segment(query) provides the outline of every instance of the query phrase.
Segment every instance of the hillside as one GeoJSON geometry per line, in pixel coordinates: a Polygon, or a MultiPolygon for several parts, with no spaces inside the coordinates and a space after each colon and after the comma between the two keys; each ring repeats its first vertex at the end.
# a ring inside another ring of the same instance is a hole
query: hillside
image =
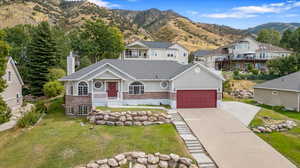
{"type": "Polygon", "coordinates": [[[285,23],[276,22],[272,23],[268,23],[264,24],[251,28],[247,29],[247,32],[250,33],[255,33],[255,34],[259,32],[260,30],[265,29],[273,29],[278,31],[282,33],[286,30],[290,29],[293,30],[294,30],[300,27],[300,23],[285,23]]]}
{"type": "Polygon", "coordinates": [[[52,24],[57,24],[62,26],[68,30],[81,25],[87,19],[91,20],[102,19],[107,23],[118,27],[124,33],[126,42],[129,42],[140,39],[147,40],[153,40],[177,42],[183,45],[192,51],[199,49],[212,49],[229,43],[241,37],[243,33],[243,31],[224,26],[199,23],[194,22],[170,10],[165,11],[161,11],[157,9],[151,9],[143,11],[113,10],[105,8],[101,8],[89,2],[63,3],[59,0],[51,0],[47,1],[41,0],[0,0],[0,28],[12,27],[18,24],[36,24],[42,21],[48,21],[52,24]]]}

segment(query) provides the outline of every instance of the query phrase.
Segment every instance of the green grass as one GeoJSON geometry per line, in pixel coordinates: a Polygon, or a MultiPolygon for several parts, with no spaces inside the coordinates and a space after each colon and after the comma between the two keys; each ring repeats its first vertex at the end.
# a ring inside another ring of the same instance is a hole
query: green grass
{"type": "Polygon", "coordinates": [[[77,119],[66,117],[63,112],[62,103],[62,99],[57,99],[50,105],[48,113],[40,123],[34,127],[29,129],[16,129],[0,133],[0,168],[60,168],[73,167],[82,164],[87,163],[91,160],[99,159],[112,156],[122,152],[139,150],[151,153],[157,152],[164,153],[176,153],[182,156],[190,157],[181,140],[172,125],[168,124],[164,125],[141,127],[119,127],[97,126],[90,130],[91,125],[86,122],[84,127],[79,124],[85,120],[78,118],[77,119]]]}
{"type": "MultiPolygon", "coordinates": [[[[295,112],[294,113],[287,111],[285,112],[284,113],[282,109],[280,113],[271,109],[267,108],[262,108],[261,110],[252,121],[249,126],[255,126],[262,125],[263,123],[262,117],[266,116],[270,117],[275,120],[293,120],[297,122],[298,126],[286,132],[279,132],[267,134],[261,134],[263,133],[256,134],[272,146],[278,151],[290,160],[298,167],[300,167],[300,120],[296,119],[299,117],[295,117],[296,114],[300,115],[299,113],[295,112]],[[291,117],[288,116],[293,116],[291,117]]],[[[264,105],[263,105],[263,107],[269,107],[264,105]]]]}
{"type": "Polygon", "coordinates": [[[160,109],[155,109],[139,108],[118,108],[102,107],[97,107],[97,109],[105,111],[117,112],[132,111],[145,111],[160,112],[164,113],[167,111],[160,109]]]}

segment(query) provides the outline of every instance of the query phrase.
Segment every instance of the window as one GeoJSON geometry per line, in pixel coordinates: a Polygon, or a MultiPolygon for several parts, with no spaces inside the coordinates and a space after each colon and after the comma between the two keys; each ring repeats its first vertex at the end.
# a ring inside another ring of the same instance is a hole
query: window
{"type": "Polygon", "coordinates": [[[103,84],[101,81],[96,81],[94,85],[95,88],[98,89],[102,88],[103,84]]]}
{"type": "Polygon", "coordinates": [[[78,86],[78,95],[80,96],[84,96],[88,95],[88,86],[86,82],[80,82],[78,86]]]}
{"type": "Polygon", "coordinates": [[[8,79],[6,80],[11,81],[11,71],[8,71],[8,79]]]}
{"type": "Polygon", "coordinates": [[[161,88],[166,89],[168,86],[168,82],[166,81],[162,81],[160,84],[161,88]]]}
{"type": "Polygon", "coordinates": [[[19,102],[19,94],[16,94],[16,100],[18,104],[19,102]]]}
{"type": "Polygon", "coordinates": [[[72,107],[68,107],[67,109],[67,113],[73,115],[74,115],[74,108],[72,107]]]}
{"type": "Polygon", "coordinates": [[[140,82],[134,82],[130,84],[129,89],[129,94],[137,95],[142,94],[144,94],[144,85],[140,82]]]}
{"type": "Polygon", "coordinates": [[[78,115],[87,115],[88,113],[88,106],[86,105],[79,105],[79,108],[78,115]]]}
{"type": "Polygon", "coordinates": [[[73,95],[73,86],[70,86],[70,95],[73,95]]]}

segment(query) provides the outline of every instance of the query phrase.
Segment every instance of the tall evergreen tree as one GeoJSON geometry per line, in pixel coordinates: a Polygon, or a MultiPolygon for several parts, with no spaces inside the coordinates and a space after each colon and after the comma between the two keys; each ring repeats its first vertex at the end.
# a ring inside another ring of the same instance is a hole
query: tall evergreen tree
{"type": "MultiPolygon", "coordinates": [[[[3,92],[6,87],[6,83],[3,77],[5,75],[6,69],[7,59],[9,51],[9,46],[4,40],[3,42],[4,36],[4,32],[0,30],[0,93],[3,92]]],[[[0,123],[6,122],[9,118],[10,117],[10,113],[8,108],[5,102],[2,97],[1,95],[0,97],[0,123]]]]}
{"type": "Polygon", "coordinates": [[[28,72],[28,76],[30,87],[31,94],[36,95],[34,96],[39,96],[43,95],[42,89],[44,84],[48,81],[47,80],[48,69],[56,65],[58,61],[56,58],[56,46],[57,48],[55,41],[51,32],[50,25],[46,22],[41,22],[34,31],[33,35],[32,40],[28,48],[28,66],[29,70],[28,72]]]}

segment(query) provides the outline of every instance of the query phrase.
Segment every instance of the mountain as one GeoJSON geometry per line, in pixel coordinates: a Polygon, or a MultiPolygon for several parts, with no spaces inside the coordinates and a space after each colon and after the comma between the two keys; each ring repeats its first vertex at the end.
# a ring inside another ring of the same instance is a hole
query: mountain
{"type": "Polygon", "coordinates": [[[213,49],[231,42],[243,36],[244,31],[231,28],[226,26],[211,24],[197,23],[192,21],[187,18],[182,16],[171,10],[162,11],[157,9],[151,9],[143,11],[115,10],[99,7],[94,4],[84,0],[74,2],[59,0],[0,0],[0,28],[12,27],[18,24],[36,24],[42,21],[48,21],[52,24],[63,26],[65,29],[69,30],[79,26],[86,20],[95,20],[100,19],[109,24],[117,26],[124,34],[126,42],[130,42],[141,39],[144,40],[170,41],[179,43],[192,51],[199,49],[213,49]]]}
{"type": "Polygon", "coordinates": [[[253,33],[257,34],[260,30],[265,29],[273,29],[278,31],[282,33],[286,30],[291,29],[291,30],[295,30],[300,27],[300,23],[286,23],[274,22],[272,23],[268,23],[264,24],[251,28],[247,29],[246,32],[249,33],[253,33]]]}

